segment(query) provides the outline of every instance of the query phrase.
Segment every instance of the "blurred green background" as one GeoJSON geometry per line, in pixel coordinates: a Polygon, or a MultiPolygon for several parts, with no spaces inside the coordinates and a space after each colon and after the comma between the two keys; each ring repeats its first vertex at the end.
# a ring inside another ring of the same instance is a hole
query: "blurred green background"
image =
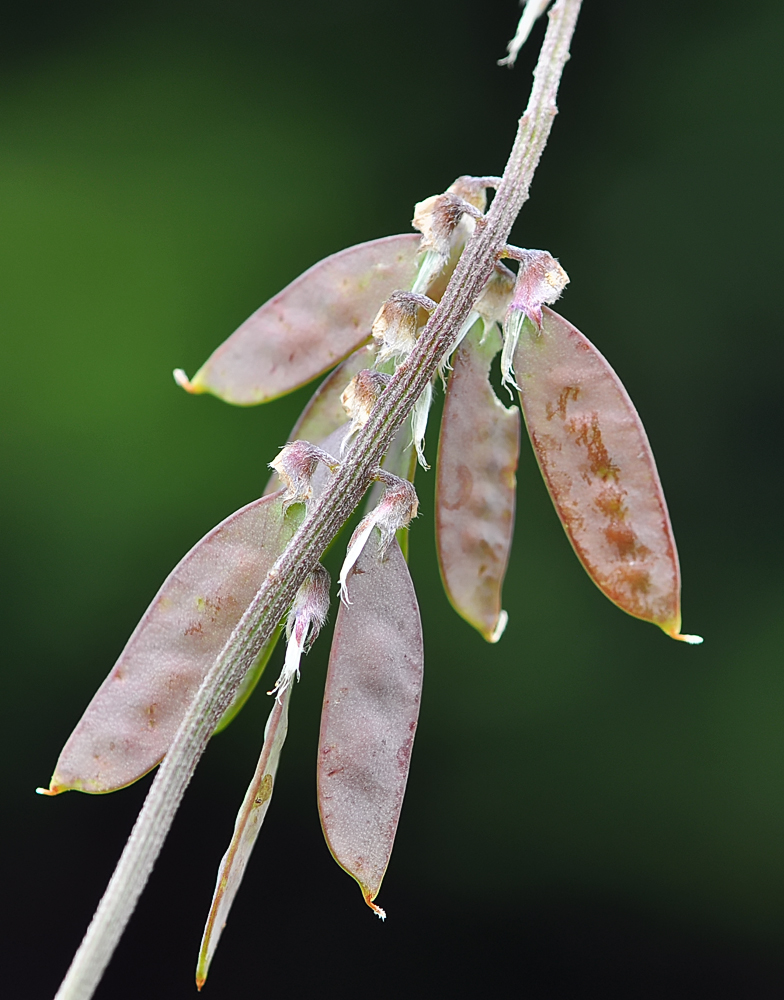
{"type": "MultiPolygon", "coordinates": [[[[775,0],[740,6],[729,0],[586,0],[560,94],[560,115],[513,240],[556,253],[572,278],[559,309],[601,348],[623,379],[647,426],[670,505],[684,576],[684,630],[705,635],[704,647],[686,648],[612,607],[581,571],[553,512],[526,442],[520,461],[516,542],[504,596],[511,622],[500,644],[489,647],[451,612],[438,583],[432,529],[433,473],[418,478],[423,513],[411,531],[412,565],[426,631],[426,689],[406,805],[381,901],[390,919],[378,924],[323,846],[315,805],[314,764],[328,641],[319,642],[304,666],[276,796],[206,988],[210,996],[494,996],[511,989],[526,997],[780,997],[784,978],[784,662],[780,277],[784,8],[775,0]]],[[[496,66],[519,16],[514,0],[400,0],[396,3],[133,2],[49,1],[5,5],[0,22],[0,315],[5,377],[0,402],[2,531],[4,836],[4,981],[11,997],[50,997],[83,933],[150,781],[109,797],[38,798],[64,741],[165,575],[202,533],[262,490],[266,468],[311,390],[254,410],[180,392],[170,374],[177,365],[191,372],[258,305],[317,259],[350,244],[408,229],[413,205],[463,173],[501,173],[527,93],[541,25],[514,72],[496,66]]],[[[218,865],[259,749],[269,700],[260,693],[206,754],[142,903],[98,997],[189,998],[197,948],[218,865]]]]}

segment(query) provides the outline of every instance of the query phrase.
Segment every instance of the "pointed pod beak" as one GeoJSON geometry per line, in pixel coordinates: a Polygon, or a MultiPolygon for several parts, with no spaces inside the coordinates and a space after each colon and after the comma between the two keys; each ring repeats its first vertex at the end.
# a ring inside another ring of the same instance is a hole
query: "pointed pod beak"
{"type": "Polygon", "coordinates": [[[691,634],[684,634],[669,632],[668,635],[675,640],[682,641],[692,645],[698,645],[703,643],[703,637],[691,634]]]}
{"type": "Polygon", "coordinates": [[[363,896],[366,903],[381,920],[385,921],[386,917],[386,913],[384,909],[380,907],[373,902],[374,896],[368,891],[363,889],[363,896]]]}
{"type": "Polygon", "coordinates": [[[187,392],[191,394],[203,394],[208,390],[196,383],[196,380],[193,381],[189,380],[184,370],[180,368],[173,370],[173,376],[176,383],[187,392]]]}

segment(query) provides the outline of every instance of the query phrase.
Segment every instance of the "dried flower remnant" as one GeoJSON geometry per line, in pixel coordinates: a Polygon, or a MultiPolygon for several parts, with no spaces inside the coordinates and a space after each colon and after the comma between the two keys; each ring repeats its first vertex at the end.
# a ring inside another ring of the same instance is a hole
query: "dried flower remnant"
{"type": "Polygon", "coordinates": [[[372,335],[379,345],[376,361],[378,367],[390,360],[399,362],[409,355],[415,344],[420,326],[420,311],[431,312],[435,309],[436,303],[425,295],[399,290],[392,293],[381,306],[373,322],[371,330],[372,335]]]}
{"type": "Polygon", "coordinates": [[[411,520],[417,516],[418,508],[418,501],[415,489],[411,482],[379,469],[375,477],[386,486],[385,490],[377,507],[362,519],[351,537],[344,562],[340,572],[340,589],[342,601],[347,604],[351,603],[348,594],[347,579],[365,546],[374,528],[378,528],[380,535],[379,553],[383,557],[395,536],[397,531],[408,526],[411,520]]]}
{"type": "Polygon", "coordinates": [[[386,548],[382,539],[372,540],[359,557],[350,578],[353,604],[339,606],[331,652],[322,712],[317,771],[319,812],[325,837],[335,860],[358,881],[365,901],[382,920],[386,914],[374,902],[388,864],[401,811],[420,706],[424,659],[422,631],[417,600],[405,560],[394,538],[386,548]]]}
{"type": "Polygon", "coordinates": [[[601,354],[579,331],[552,310],[544,309],[541,332],[529,324],[523,328],[514,360],[527,427],[545,482],[570,541],[591,578],[608,598],[630,614],[658,625],[672,638],[698,644],[701,637],[681,634],[680,569],[669,516],[650,445],[638,415],[618,377],[601,354]]]}
{"type": "Polygon", "coordinates": [[[542,324],[542,304],[553,304],[559,298],[569,281],[568,276],[556,259],[546,251],[520,249],[508,246],[505,251],[505,255],[519,262],[519,268],[511,301],[508,308],[504,329],[504,344],[501,364],[503,381],[506,385],[518,388],[513,375],[513,362],[515,350],[526,318],[539,330],[542,324]]]}
{"type": "Polygon", "coordinates": [[[503,325],[515,288],[516,276],[512,271],[499,261],[495,266],[491,276],[474,306],[474,310],[482,319],[486,330],[494,324],[503,325]]]}
{"type": "MultiPolygon", "coordinates": [[[[361,370],[369,368],[375,361],[375,345],[363,345],[336,368],[323,380],[311,398],[289,434],[289,441],[305,440],[314,442],[330,454],[335,454],[325,443],[337,430],[346,425],[346,412],[340,398],[348,382],[361,370]]],[[[278,474],[272,474],[264,491],[265,495],[274,492],[284,486],[278,474]]],[[[314,479],[314,495],[319,494],[316,485],[321,475],[317,469],[314,479]]]]}
{"type": "Polygon", "coordinates": [[[500,179],[496,177],[474,177],[465,175],[460,177],[442,194],[429,197],[416,205],[412,224],[422,235],[420,252],[423,256],[413,290],[417,292],[426,292],[449,264],[453,264],[467,241],[473,233],[477,220],[483,219],[486,205],[486,188],[498,186],[500,179]]]}
{"type": "Polygon", "coordinates": [[[300,662],[302,654],[315,640],[326,621],[329,608],[330,575],[319,563],[299,589],[288,615],[286,624],[287,650],[283,669],[279,678],[270,694],[276,694],[279,700],[293,681],[295,675],[299,681],[300,671],[300,662]]]}
{"type": "Polygon", "coordinates": [[[349,437],[365,426],[376,403],[389,383],[390,376],[384,373],[368,369],[364,369],[357,373],[348,384],[340,397],[343,408],[350,420],[349,437]]]}
{"type": "MultiPolygon", "coordinates": [[[[391,359],[398,363],[407,357],[415,344],[419,327],[419,310],[432,311],[437,304],[426,296],[411,292],[394,292],[383,305],[374,323],[372,332],[379,345],[376,364],[381,365],[391,359]]],[[[429,468],[424,456],[424,439],[430,407],[432,403],[432,386],[429,382],[415,404],[411,415],[412,439],[419,462],[425,469],[429,468]]],[[[363,421],[369,417],[369,408],[363,421]]]]}
{"type": "Polygon", "coordinates": [[[449,258],[455,233],[464,215],[474,220],[483,217],[483,211],[459,194],[447,192],[432,196],[416,204],[412,224],[415,229],[422,233],[421,253],[432,251],[445,263],[449,258]]]}
{"type": "MultiPolygon", "coordinates": [[[[382,468],[385,472],[406,479],[413,484],[415,478],[418,461],[408,426],[404,425],[398,431],[382,461],[382,468]]],[[[378,504],[385,489],[384,483],[376,481],[366,495],[364,510],[364,514],[370,513],[378,504]]],[[[406,559],[408,559],[409,545],[409,532],[405,529],[400,529],[397,533],[397,540],[406,559]]]]}
{"type": "Polygon", "coordinates": [[[276,472],[284,484],[284,491],[281,498],[285,508],[295,503],[307,503],[313,496],[312,480],[319,464],[324,464],[332,473],[338,468],[339,464],[332,455],[307,441],[293,441],[286,445],[268,466],[276,472]]]}

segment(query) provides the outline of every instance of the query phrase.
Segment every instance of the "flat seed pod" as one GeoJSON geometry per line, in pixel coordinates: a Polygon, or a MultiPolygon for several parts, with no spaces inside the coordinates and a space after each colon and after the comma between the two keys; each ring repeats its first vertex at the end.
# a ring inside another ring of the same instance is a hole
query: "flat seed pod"
{"type": "MultiPolygon", "coordinates": [[[[364,345],[342,362],[320,385],[306,406],[289,435],[288,441],[305,440],[323,447],[323,442],[338,429],[346,425],[347,415],[341,401],[341,396],[347,385],[359,371],[372,367],[375,356],[375,345],[364,345]]],[[[265,490],[265,495],[273,493],[283,485],[276,472],[271,477],[265,490]]]]}
{"type": "Polygon", "coordinates": [[[369,338],[371,326],[382,302],[396,289],[409,289],[416,275],[419,237],[413,234],[388,237],[346,249],[317,263],[261,307],[214,352],[190,382],[181,371],[175,377],[189,392],[214,394],[225,401],[240,405],[264,403],[287,393],[329,370],[369,338]]]}
{"type": "Polygon", "coordinates": [[[455,354],[445,400],[438,450],[436,498],[436,536],[439,564],[445,589],[454,609],[490,642],[498,641],[506,623],[506,613],[501,610],[501,590],[510,552],[514,524],[516,473],[520,439],[520,414],[517,407],[506,408],[497,398],[488,378],[492,361],[502,346],[494,325],[481,344],[484,323],[478,322],[455,354]]]}
{"type": "Polygon", "coordinates": [[[401,810],[419,711],[423,673],[423,640],[418,606],[408,569],[397,542],[393,540],[383,561],[379,560],[378,533],[374,531],[347,580],[351,605],[341,604],[335,627],[323,705],[317,769],[319,810],[327,845],[338,863],[357,880],[367,903],[382,916],[374,902],[389,860],[401,810]]]}
{"type": "Polygon", "coordinates": [[[267,573],[292,536],[302,513],[302,507],[293,507],[284,515],[279,494],[252,502],[223,521],[194,546],[170,574],[133,633],[112,671],[98,690],[60,755],[49,789],[50,795],[73,789],[93,793],[109,792],[130,784],[158,764],[167,751],[183,717],[203,679],[264,580],[267,573]]]}
{"type": "Polygon", "coordinates": [[[698,637],[680,635],[680,572],[673,533],[653,455],[641,421],[623,385],[602,355],[577,329],[552,310],[544,308],[541,332],[529,321],[524,324],[513,361],[529,435],[552,500],[573,547],[591,578],[608,598],[631,615],[659,625],[670,637],[696,642],[698,637]]]}
{"type": "Polygon", "coordinates": [[[271,800],[276,772],[288,729],[288,708],[293,687],[289,685],[280,699],[275,700],[265,728],[264,744],[257,767],[238,814],[229,848],[221,861],[215,890],[199,953],[196,975],[196,983],[199,991],[206,980],[209,968],[230,910],[240,885],[271,800]]]}

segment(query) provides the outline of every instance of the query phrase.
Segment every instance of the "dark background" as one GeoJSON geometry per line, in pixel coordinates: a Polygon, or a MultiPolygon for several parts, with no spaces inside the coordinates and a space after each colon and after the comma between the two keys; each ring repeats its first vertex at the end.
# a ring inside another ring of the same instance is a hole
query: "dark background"
{"type": "MultiPolygon", "coordinates": [[[[323,845],[314,798],[314,759],[328,640],[321,641],[305,664],[274,802],[205,988],[207,996],[444,997],[779,997],[784,987],[784,632],[781,523],[782,345],[780,280],[784,10],[778,0],[693,2],[678,0],[586,0],[560,93],[560,114],[514,240],[556,253],[572,278],[559,309],[597,343],[622,376],[649,430],[676,529],[684,578],[684,629],[705,635],[704,647],[688,648],[613,608],[581,571],[552,510],[526,443],[520,462],[517,534],[505,595],[511,623],[499,646],[489,647],[451,612],[438,583],[432,536],[432,474],[418,478],[423,514],[411,530],[412,570],[420,595],[428,653],[425,697],[406,804],[381,902],[390,918],[378,923],[323,845]]],[[[514,73],[496,66],[519,16],[514,0],[265,3],[239,0],[109,4],[80,0],[7,5],[0,14],[0,262],[3,670],[3,994],[17,998],[52,996],[116,861],[150,779],[113,796],[38,798],[64,741],[168,570],[206,530],[260,492],[271,460],[311,390],[258,409],[238,409],[176,389],[171,368],[194,369],[254,308],[321,256],[364,240],[408,229],[414,202],[442,190],[458,173],[501,173],[527,93],[541,25],[514,73]]],[[[187,999],[218,862],[256,760],[269,701],[261,693],[210,747],[98,998],[187,999]]]]}

